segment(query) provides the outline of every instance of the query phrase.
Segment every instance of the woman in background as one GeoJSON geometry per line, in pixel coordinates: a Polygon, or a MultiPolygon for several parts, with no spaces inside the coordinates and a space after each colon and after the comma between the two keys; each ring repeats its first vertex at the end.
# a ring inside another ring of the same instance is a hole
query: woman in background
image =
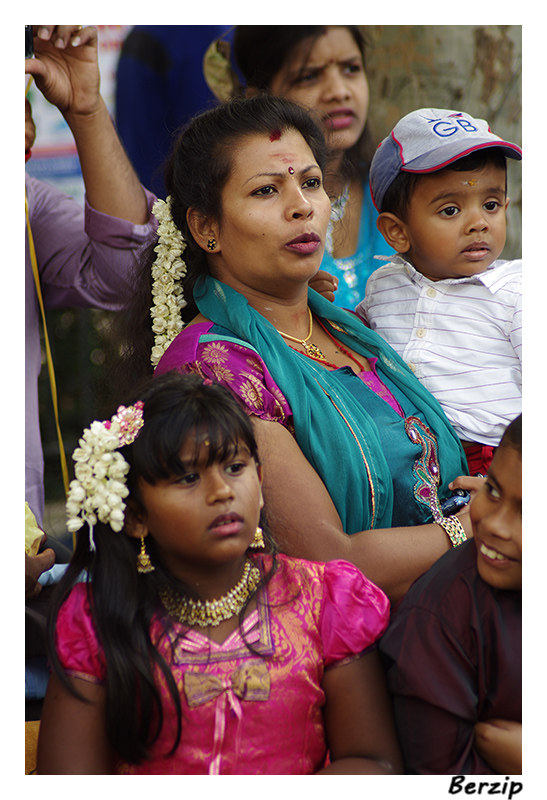
{"type": "Polygon", "coordinates": [[[246,85],[239,90],[248,95],[258,92],[268,92],[293,101],[313,112],[326,137],[329,148],[329,165],[325,175],[325,188],[332,202],[332,211],[321,269],[333,276],[337,287],[333,300],[339,307],[352,308],[364,297],[367,278],[378,267],[373,255],[389,255],[393,253],[375,226],[377,214],[372,202],[368,181],[369,166],[376,144],[368,126],[369,91],[365,68],[365,42],[358,26],[236,26],[233,43],[233,60],[246,85]]]}

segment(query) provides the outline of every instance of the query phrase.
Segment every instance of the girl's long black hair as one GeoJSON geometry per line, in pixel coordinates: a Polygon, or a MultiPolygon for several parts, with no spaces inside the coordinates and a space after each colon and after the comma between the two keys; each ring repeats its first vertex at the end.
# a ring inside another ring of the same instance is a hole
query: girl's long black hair
{"type": "MultiPolygon", "coordinates": [[[[53,671],[67,690],[80,697],[62,667],[55,648],[55,626],[59,610],[84,570],[87,574],[87,591],[94,622],[106,665],[106,724],[110,745],[117,756],[130,763],[139,763],[147,758],[149,746],[155,742],[163,726],[165,712],[155,676],[158,670],[163,674],[176,713],[177,733],[170,753],[174,752],[180,741],[182,730],[182,713],[179,693],[169,666],[150,637],[150,624],[155,613],[160,615],[166,637],[174,624],[158,603],[159,587],[170,586],[195,597],[195,592],[175,579],[158,559],[151,536],[147,536],[147,551],[156,570],[142,575],[136,570],[139,542],[122,531],[116,534],[108,525],[98,523],[94,528],[95,552],[90,551],[87,527],[79,532],[74,553],[67,571],[57,586],[48,623],[48,653],[53,671]]],[[[234,447],[244,443],[258,465],[258,454],[251,421],[238,402],[227,389],[215,383],[205,382],[198,376],[170,373],[147,383],[130,401],[144,400],[144,424],[135,442],[119,449],[130,466],[127,479],[132,507],[138,510],[140,502],[138,483],[140,478],[152,483],[183,471],[179,456],[183,444],[194,439],[196,434],[206,434],[209,441],[209,463],[223,460],[234,447]]],[[[268,582],[276,568],[275,546],[261,516],[267,553],[273,556],[272,566],[264,580],[268,582]]]]}

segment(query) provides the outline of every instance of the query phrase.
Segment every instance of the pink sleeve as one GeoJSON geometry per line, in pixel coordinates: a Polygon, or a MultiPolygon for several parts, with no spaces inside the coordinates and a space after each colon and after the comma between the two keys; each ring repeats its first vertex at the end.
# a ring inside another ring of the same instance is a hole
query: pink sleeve
{"type": "Polygon", "coordinates": [[[154,237],[155,219],[150,211],[155,197],[145,190],[149,213],[148,223],[139,225],[98,212],[86,202],[85,209],[75,200],[64,192],[25,173],[25,179],[32,231],[41,280],[45,309],[58,309],[88,307],[119,311],[125,293],[129,291],[131,270],[143,247],[154,237]]]}
{"type": "Polygon", "coordinates": [[[321,630],[326,668],[339,665],[356,657],[376,642],[386,629],[389,621],[389,600],[382,590],[366,578],[360,570],[348,562],[338,560],[329,562],[325,565],[324,580],[324,591],[321,620],[321,630]]]}
{"type": "Polygon", "coordinates": [[[230,339],[208,334],[214,323],[209,322],[188,326],[175,338],[163,355],[155,371],[156,376],[175,370],[185,373],[191,372],[220,383],[229,389],[243,404],[248,414],[256,416],[267,421],[281,422],[292,434],[294,430],[290,405],[275,382],[262,359],[252,347],[243,345],[230,339]]]}
{"type": "Polygon", "coordinates": [[[291,429],[292,413],[289,405],[258,354],[252,350],[227,341],[200,344],[198,351],[203,374],[224,385],[240,398],[248,413],[268,421],[276,421],[291,429]]]}
{"type": "Polygon", "coordinates": [[[75,586],[67,599],[62,606],[58,615],[56,626],[56,646],[58,655],[62,665],[69,675],[102,684],[105,680],[105,667],[103,655],[92,619],[90,606],[87,595],[88,590],[86,584],[80,583],[75,586]]]}

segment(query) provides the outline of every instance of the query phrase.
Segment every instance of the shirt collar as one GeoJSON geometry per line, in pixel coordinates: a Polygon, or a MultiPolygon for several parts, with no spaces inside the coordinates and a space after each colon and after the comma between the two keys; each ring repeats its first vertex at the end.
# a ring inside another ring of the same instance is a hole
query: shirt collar
{"type": "Polygon", "coordinates": [[[409,276],[415,283],[435,286],[436,284],[445,285],[474,284],[480,283],[490,289],[498,279],[498,275],[494,271],[502,262],[499,260],[494,261],[487,269],[480,273],[466,277],[458,278],[443,279],[438,281],[433,281],[417,271],[413,265],[401,255],[399,254],[391,257],[379,256],[374,257],[380,260],[387,260],[396,265],[404,266],[409,276]]]}

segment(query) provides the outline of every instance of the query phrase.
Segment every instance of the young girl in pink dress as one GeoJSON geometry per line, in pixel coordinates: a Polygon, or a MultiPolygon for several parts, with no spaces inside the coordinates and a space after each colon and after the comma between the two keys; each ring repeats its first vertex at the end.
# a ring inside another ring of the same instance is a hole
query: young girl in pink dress
{"type": "Polygon", "coordinates": [[[230,393],[219,385],[192,375],[170,374],[153,380],[130,407],[121,406],[111,421],[92,423],[74,453],[75,473],[67,505],[70,529],[81,529],[71,564],[60,585],[50,626],[52,674],[43,708],[38,754],[39,774],[393,774],[401,771],[400,754],[375,642],[387,626],[390,605],[384,593],[347,562],[314,563],[277,554],[262,520],[261,469],[250,420],[230,393]]]}

